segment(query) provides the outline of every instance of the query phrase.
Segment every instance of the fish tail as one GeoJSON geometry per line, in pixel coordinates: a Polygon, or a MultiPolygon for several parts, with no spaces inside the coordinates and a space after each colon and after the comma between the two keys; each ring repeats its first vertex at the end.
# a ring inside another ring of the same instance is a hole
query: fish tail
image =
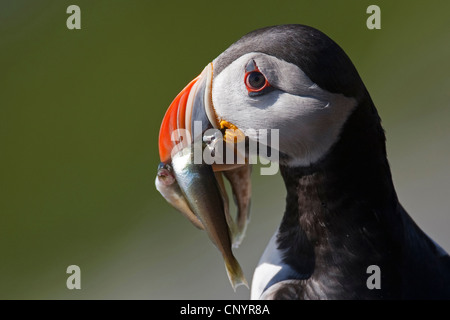
{"type": "Polygon", "coordinates": [[[233,256],[231,260],[225,260],[225,264],[229,280],[232,286],[234,291],[236,291],[237,286],[243,285],[247,287],[248,289],[248,283],[238,262],[233,256]]]}

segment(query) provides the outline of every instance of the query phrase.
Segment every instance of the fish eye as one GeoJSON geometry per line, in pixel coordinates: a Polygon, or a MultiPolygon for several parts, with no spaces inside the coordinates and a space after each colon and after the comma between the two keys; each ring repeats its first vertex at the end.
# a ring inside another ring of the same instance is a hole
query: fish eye
{"type": "Polygon", "coordinates": [[[257,71],[250,71],[252,72],[247,72],[245,76],[245,83],[246,87],[249,92],[258,92],[262,90],[266,87],[268,86],[268,82],[264,75],[261,72],[257,71]]]}
{"type": "Polygon", "coordinates": [[[175,177],[173,174],[171,166],[167,164],[160,164],[158,168],[157,176],[158,176],[159,181],[168,186],[174,183],[175,181],[175,177]]]}

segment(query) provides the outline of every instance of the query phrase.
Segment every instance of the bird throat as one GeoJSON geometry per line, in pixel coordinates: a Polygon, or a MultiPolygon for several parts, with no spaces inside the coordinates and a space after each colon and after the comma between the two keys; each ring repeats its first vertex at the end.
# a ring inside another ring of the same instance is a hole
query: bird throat
{"type": "MultiPolygon", "coordinates": [[[[284,262],[291,266],[305,279],[326,272],[332,272],[337,280],[341,277],[357,277],[366,275],[356,270],[365,270],[364,266],[369,262],[367,257],[373,257],[373,265],[384,261],[377,261],[378,253],[389,249],[387,240],[390,236],[386,231],[387,221],[393,213],[398,202],[393,185],[389,166],[386,158],[385,139],[378,115],[369,97],[366,102],[359,105],[345,124],[339,140],[322,160],[309,167],[297,167],[279,166],[287,189],[286,210],[278,232],[278,248],[284,252],[284,262]]],[[[354,283],[364,283],[361,278],[354,283]]]]}

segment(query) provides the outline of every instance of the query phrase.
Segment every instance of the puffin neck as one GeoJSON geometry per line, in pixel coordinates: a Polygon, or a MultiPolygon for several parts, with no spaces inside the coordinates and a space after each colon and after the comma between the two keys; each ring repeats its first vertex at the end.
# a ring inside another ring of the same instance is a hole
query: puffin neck
{"type": "MultiPolygon", "coordinates": [[[[386,155],[385,137],[378,114],[368,92],[345,123],[339,140],[322,160],[312,166],[296,168],[281,165],[280,170],[287,189],[286,210],[279,229],[278,247],[285,252],[284,261],[303,274],[312,274],[316,270],[321,258],[317,255],[328,255],[328,260],[336,261],[336,256],[330,257],[331,250],[337,254],[346,254],[347,250],[340,250],[345,247],[354,256],[360,253],[364,256],[367,249],[357,244],[365,235],[361,235],[361,230],[367,231],[375,242],[387,235],[381,231],[380,224],[387,225],[391,224],[395,210],[398,203],[386,155]]],[[[386,239],[379,241],[373,252],[381,251],[386,244],[386,239]]]]}

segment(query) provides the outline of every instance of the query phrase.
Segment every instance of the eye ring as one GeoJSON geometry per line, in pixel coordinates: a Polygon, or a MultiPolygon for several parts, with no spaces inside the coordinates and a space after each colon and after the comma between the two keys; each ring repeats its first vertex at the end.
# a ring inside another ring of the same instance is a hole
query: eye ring
{"type": "Polygon", "coordinates": [[[255,70],[247,72],[246,71],[244,81],[247,89],[249,93],[254,92],[259,92],[263,90],[270,85],[265,76],[258,70],[255,70]]]}

